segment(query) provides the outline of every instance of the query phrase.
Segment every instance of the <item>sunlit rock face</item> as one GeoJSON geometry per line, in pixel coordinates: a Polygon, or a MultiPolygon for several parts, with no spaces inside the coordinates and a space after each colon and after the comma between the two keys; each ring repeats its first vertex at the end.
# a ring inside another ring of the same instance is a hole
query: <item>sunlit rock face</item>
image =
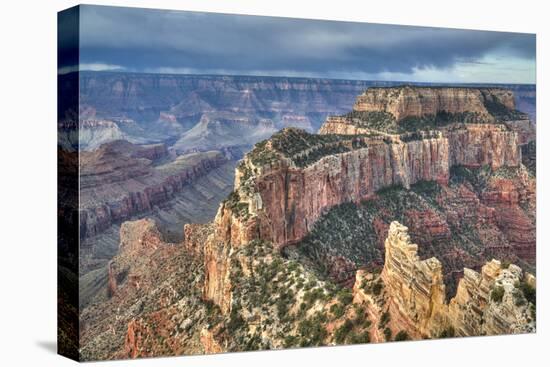
{"type": "Polygon", "coordinates": [[[418,256],[418,245],[412,243],[408,234],[408,229],[397,222],[391,222],[385,245],[386,253],[385,264],[381,276],[387,289],[387,297],[393,307],[393,312],[397,312],[408,319],[411,323],[402,326],[413,325],[412,332],[431,337],[437,337],[450,328],[459,336],[490,335],[531,332],[536,329],[533,314],[534,305],[528,301],[522,290],[522,283],[528,282],[532,288],[535,284],[535,278],[530,274],[524,274],[520,267],[512,264],[505,267],[497,260],[491,260],[484,265],[480,273],[470,269],[464,269],[464,275],[459,283],[456,295],[447,304],[445,294],[440,261],[435,258],[421,260],[418,256]]]}
{"type": "Polygon", "coordinates": [[[393,115],[398,121],[408,117],[419,117],[427,115],[435,115],[441,112],[452,113],[462,113],[467,112],[476,113],[488,121],[494,121],[494,117],[488,109],[488,103],[498,103],[511,110],[515,108],[514,95],[510,90],[494,88],[481,88],[411,87],[381,88],[370,88],[364,93],[358,97],[354,107],[354,111],[364,111],[387,112],[393,115]]]}
{"type": "MultiPolygon", "coordinates": [[[[535,332],[536,278],[531,274],[535,252],[535,177],[522,163],[519,132],[500,122],[433,124],[420,119],[423,129],[401,132],[394,117],[392,131],[373,131],[371,124],[366,128],[352,118],[329,118],[318,135],[288,127],[257,144],[236,166],[233,192],[219,204],[214,221],[182,225],[183,242],[169,243],[153,219],[144,219],[121,224],[118,252],[104,271],[105,293],[93,298],[99,301],[82,311],[83,359],[160,356],[365,342],[535,332]],[[328,238],[335,244],[317,258],[328,272],[321,277],[310,258],[292,257],[285,250],[303,248],[321,223],[324,231],[338,234],[315,239],[313,251],[328,238]],[[370,264],[354,261],[353,247],[375,247],[377,251],[360,253],[370,264]]],[[[151,171],[160,168],[166,175],[186,171],[191,182],[218,160],[219,153],[193,155],[188,162],[162,161],[168,152],[161,145],[135,147],[120,160],[111,159],[118,149],[116,144],[96,156],[86,157],[105,174],[84,176],[83,185],[118,185],[134,178],[151,177],[151,171]]],[[[486,101],[490,98],[507,110],[513,110],[508,93],[497,91],[460,92],[452,89],[454,102],[441,95],[437,106],[397,108],[396,113],[425,113],[453,107],[456,113],[471,112],[483,116],[481,105],[494,117],[486,101]]],[[[431,97],[422,91],[400,100],[401,105],[431,97]]]]}

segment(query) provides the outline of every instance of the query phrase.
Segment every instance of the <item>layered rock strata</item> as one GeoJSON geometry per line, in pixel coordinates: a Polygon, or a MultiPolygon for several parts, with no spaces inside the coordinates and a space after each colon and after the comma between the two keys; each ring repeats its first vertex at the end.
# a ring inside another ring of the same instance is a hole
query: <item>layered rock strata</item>
{"type": "Polygon", "coordinates": [[[150,211],[153,207],[171,199],[188,184],[227,162],[222,153],[216,151],[201,153],[194,153],[178,157],[166,163],[156,165],[155,161],[166,158],[168,154],[164,145],[154,145],[138,147],[126,142],[112,142],[93,152],[83,152],[81,156],[80,169],[80,237],[84,238],[96,235],[109,228],[113,224],[128,220],[136,215],[150,211]]]}
{"type": "MultiPolygon", "coordinates": [[[[253,152],[243,160],[237,171],[233,198],[223,203],[215,220],[215,234],[205,247],[205,265],[207,272],[205,296],[228,309],[230,305],[227,276],[227,257],[232,246],[239,246],[255,239],[269,240],[280,247],[300,241],[309,233],[313,225],[329,208],[347,202],[356,202],[373,197],[378,190],[397,185],[407,188],[418,181],[436,181],[444,185],[448,182],[451,162],[472,166],[489,165],[496,168],[506,165],[518,165],[520,157],[513,133],[507,132],[492,139],[493,144],[503,144],[494,150],[492,144],[479,140],[477,154],[461,153],[461,148],[476,146],[472,142],[476,136],[483,140],[488,132],[474,130],[471,136],[456,133],[456,140],[461,142],[456,148],[449,148],[449,138],[438,137],[404,142],[399,139],[386,140],[375,138],[367,140],[367,146],[346,152],[324,156],[304,167],[298,167],[292,159],[270,149],[270,153],[277,155],[277,159],[269,164],[257,165],[253,152]]],[[[289,130],[285,130],[280,134],[287,134],[289,130]]]]}
{"type": "Polygon", "coordinates": [[[462,113],[466,112],[479,114],[485,121],[495,121],[490,110],[490,104],[499,104],[510,110],[515,109],[514,94],[509,90],[497,88],[471,88],[449,87],[419,87],[406,86],[402,87],[382,88],[370,88],[358,97],[353,109],[357,111],[374,112],[386,112],[392,114],[398,121],[408,117],[419,117],[429,115],[436,115],[441,112],[450,113],[462,113]]]}
{"type": "Polygon", "coordinates": [[[536,180],[530,176],[527,170],[522,170],[519,176],[514,178],[502,177],[495,178],[488,183],[488,186],[481,196],[482,202],[495,209],[495,220],[497,225],[506,236],[513,247],[516,254],[521,258],[529,262],[534,264],[536,259],[536,210],[535,206],[536,202],[536,180]]]}
{"type": "Polygon", "coordinates": [[[535,321],[532,312],[534,305],[527,301],[521,287],[522,282],[529,282],[533,288],[536,281],[532,275],[523,273],[517,265],[504,266],[497,260],[488,261],[479,273],[470,269],[464,269],[464,277],[460,280],[456,295],[447,303],[445,299],[445,287],[442,276],[441,263],[435,258],[421,260],[418,255],[418,245],[412,243],[408,233],[408,229],[397,222],[391,222],[385,245],[386,252],[385,263],[381,276],[386,288],[386,293],[391,313],[404,317],[411,322],[400,326],[407,328],[414,328],[410,332],[429,337],[438,337],[448,330],[453,330],[458,336],[491,335],[532,332],[535,328],[535,321]]]}
{"type": "Polygon", "coordinates": [[[130,222],[124,222],[121,227],[121,240],[118,255],[108,263],[108,292],[111,297],[116,295],[122,283],[130,287],[138,289],[142,287],[147,280],[141,275],[142,271],[134,271],[135,265],[144,261],[160,247],[168,245],[162,241],[162,237],[154,221],[149,219],[143,219],[130,222]]]}
{"type": "Polygon", "coordinates": [[[253,240],[258,238],[257,229],[257,221],[252,219],[248,220],[237,215],[228,206],[227,201],[220,206],[214,222],[214,231],[208,238],[204,246],[204,256],[205,278],[203,293],[205,298],[212,301],[220,307],[222,313],[228,314],[231,310],[232,296],[232,286],[230,277],[232,258],[232,254],[235,250],[253,240]]]}
{"type": "MultiPolygon", "coordinates": [[[[448,132],[448,137],[436,133],[417,140],[403,140],[398,137],[384,138],[377,137],[365,138],[365,146],[351,151],[324,156],[304,167],[298,167],[291,158],[280,156],[276,162],[268,165],[257,165],[253,157],[257,152],[253,151],[250,157],[245,157],[237,175],[235,187],[239,192],[239,199],[242,205],[248,205],[247,212],[266,219],[259,225],[262,238],[272,241],[279,246],[297,242],[307,234],[317,219],[329,208],[345,202],[358,202],[371,197],[380,189],[397,185],[407,188],[418,181],[436,181],[444,186],[448,181],[451,167],[457,165],[476,167],[488,165],[495,169],[502,167],[518,167],[522,159],[515,133],[502,130],[500,125],[481,125],[448,132]],[[240,182],[245,176],[251,183],[240,182]]],[[[279,134],[304,134],[308,133],[287,130],[279,134]]],[[[276,150],[271,150],[272,154],[279,154],[276,150]]]]}
{"type": "MultiPolygon", "coordinates": [[[[313,135],[294,128],[285,129],[258,145],[243,159],[236,172],[234,193],[221,206],[214,224],[214,234],[210,236],[205,247],[205,266],[207,270],[204,295],[229,313],[231,305],[231,287],[228,275],[228,256],[232,250],[254,239],[267,240],[279,248],[301,241],[310,232],[314,224],[328,209],[346,202],[358,202],[371,198],[381,189],[398,186],[408,189],[412,184],[422,181],[436,181],[443,186],[448,183],[451,168],[455,166],[477,167],[488,166],[493,170],[522,165],[517,133],[497,122],[487,108],[496,103],[513,111],[513,93],[499,90],[449,88],[449,96],[444,97],[440,94],[448,90],[436,88],[433,96],[440,104],[427,108],[412,107],[408,110],[398,109],[389,111],[402,119],[407,114],[437,113],[440,109],[450,113],[470,112],[480,114],[486,113],[493,117],[490,124],[452,124],[433,131],[421,131],[399,135],[357,130],[348,123],[338,125],[334,123],[322,131],[322,135],[313,135]]],[[[387,90],[381,87],[373,89],[380,95],[371,103],[379,112],[388,101],[382,101],[396,91],[409,91],[407,87],[387,90]]],[[[448,228],[434,228],[434,236],[449,236],[448,228]]],[[[370,109],[360,96],[355,108],[362,110],[370,109]]],[[[398,106],[408,105],[408,99],[400,100],[398,106]]],[[[417,95],[424,95],[424,91],[418,91],[417,95]]],[[[371,96],[372,92],[367,91],[365,95],[371,96]]]]}
{"type": "MultiPolygon", "coordinates": [[[[80,310],[80,327],[81,343],[79,351],[82,360],[115,359],[205,353],[205,348],[200,341],[200,332],[213,322],[213,318],[208,316],[207,305],[201,298],[201,289],[204,283],[204,270],[201,257],[190,252],[187,246],[181,243],[166,243],[155,222],[151,218],[122,223],[120,236],[121,240],[118,253],[111,261],[109,274],[113,292],[109,292],[111,296],[100,299],[80,310]],[[166,343],[167,339],[172,337],[176,340],[166,343]]],[[[198,231],[194,234],[188,233],[191,238],[198,239],[207,228],[191,227],[188,232],[198,231]]]]}
{"type": "Polygon", "coordinates": [[[517,133],[509,130],[503,125],[477,124],[471,124],[459,129],[450,128],[444,131],[444,135],[447,136],[449,149],[449,166],[461,165],[468,167],[478,167],[486,165],[490,166],[493,170],[503,167],[518,167],[521,163],[521,150],[519,144],[517,133]]]}

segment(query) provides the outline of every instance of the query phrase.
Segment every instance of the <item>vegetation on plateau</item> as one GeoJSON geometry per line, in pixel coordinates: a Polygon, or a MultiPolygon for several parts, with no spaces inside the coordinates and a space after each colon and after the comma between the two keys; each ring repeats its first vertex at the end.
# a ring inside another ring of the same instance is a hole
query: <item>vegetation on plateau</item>
{"type": "Polygon", "coordinates": [[[308,271],[297,261],[283,257],[279,251],[275,250],[270,242],[256,240],[249,243],[232,254],[230,279],[232,284],[233,300],[229,321],[225,323],[225,328],[233,338],[229,349],[240,350],[249,350],[327,345],[332,341],[339,343],[364,343],[369,341],[368,332],[370,321],[366,318],[366,308],[352,304],[352,290],[327,281],[321,280],[308,271]],[[327,330],[328,323],[335,323],[339,325],[331,335],[327,330]],[[257,337],[261,334],[269,338],[257,337]]]}
{"type": "Polygon", "coordinates": [[[256,144],[253,150],[249,153],[249,157],[255,166],[261,166],[273,163],[279,160],[281,156],[292,159],[295,164],[300,167],[304,167],[319,160],[325,156],[347,152],[358,149],[367,147],[366,136],[360,135],[355,136],[330,134],[325,135],[315,134],[310,134],[303,130],[295,128],[285,128],[275,134],[269,139],[256,144]]]}

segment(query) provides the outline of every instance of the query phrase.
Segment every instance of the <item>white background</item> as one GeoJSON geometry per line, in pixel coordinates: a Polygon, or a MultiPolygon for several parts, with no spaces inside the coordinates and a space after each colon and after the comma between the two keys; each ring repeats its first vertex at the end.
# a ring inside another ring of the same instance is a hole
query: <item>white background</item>
{"type": "MultiPolygon", "coordinates": [[[[56,12],[78,3],[73,1],[13,1],[2,1],[0,25],[0,86],[1,90],[0,121],[0,348],[0,364],[6,366],[20,365],[63,366],[75,363],[55,355],[56,318],[56,12]]],[[[548,76],[550,71],[548,9],[544,9],[546,1],[487,1],[477,0],[435,1],[362,0],[356,1],[338,0],[326,1],[247,0],[145,1],[93,1],[99,4],[266,15],[480,29],[537,33],[537,56],[538,188],[537,265],[538,287],[538,331],[536,335],[490,337],[359,346],[320,348],[271,352],[260,352],[116,362],[105,362],[104,366],[209,366],[216,364],[247,366],[333,365],[381,366],[386,365],[465,366],[548,365],[550,338],[548,296],[549,229],[547,211],[549,206],[548,171],[544,166],[549,160],[549,141],[548,76]]]]}

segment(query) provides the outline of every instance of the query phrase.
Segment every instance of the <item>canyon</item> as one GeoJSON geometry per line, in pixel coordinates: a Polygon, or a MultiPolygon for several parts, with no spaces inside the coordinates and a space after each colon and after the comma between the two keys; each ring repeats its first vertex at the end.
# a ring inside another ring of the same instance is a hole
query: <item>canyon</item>
{"type": "MultiPolygon", "coordinates": [[[[79,96],[79,133],[75,135],[75,129],[65,136],[74,146],[77,141],[82,150],[94,150],[104,143],[119,139],[123,139],[137,144],[164,143],[169,146],[181,139],[178,150],[199,149],[212,150],[213,146],[226,147],[245,143],[250,149],[254,143],[268,137],[266,126],[279,130],[285,127],[298,127],[310,132],[316,132],[329,116],[344,113],[352,108],[355,97],[369,87],[399,85],[399,82],[345,80],[304,78],[275,77],[156,74],[81,71],[75,81],[74,72],[59,76],[60,86],[78,82],[79,96]],[[223,135],[234,136],[235,129],[246,130],[243,141],[225,140],[223,135]],[[204,147],[196,144],[196,138],[206,143],[204,147]],[[185,143],[190,143],[191,147],[187,148],[185,143]]],[[[536,101],[534,85],[510,85],[500,86],[514,92],[515,103],[536,123],[535,107],[536,101]]],[[[71,114],[62,119],[72,119],[71,114]]],[[[477,85],[465,85],[472,88],[477,85]]]]}
{"type": "Polygon", "coordinates": [[[86,152],[81,155],[80,186],[81,201],[80,210],[80,232],[81,238],[93,236],[108,228],[114,223],[119,223],[140,213],[150,211],[153,207],[169,200],[185,186],[197,178],[226,163],[227,159],[218,151],[182,155],[168,161],[154,164],[168,157],[168,151],[164,145],[135,146],[125,141],[116,141],[104,145],[92,152],[86,152]]]}
{"type": "MultiPolygon", "coordinates": [[[[227,277],[231,250],[256,239],[270,242],[279,248],[298,243],[308,235],[316,222],[330,208],[349,202],[359,203],[374,197],[377,192],[397,186],[407,190],[416,183],[433,181],[445,188],[449,183],[452,168],[481,169],[486,166],[489,174],[500,172],[488,181],[490,189],[481,193],[481,202],[485,205],[480,215],[487,217],[487,224],[493,228],[495,237],[506,237],[507,249],[499,249],[504,256],[517,258],[533,266],[535,245],[534,230],[534,178],[527,173],[521,163],[521,153],[517,133],[501,123],[490,124],[469,123],[445,125],[434,132],[423,131],[400,135],[366,131],[361,135],[334,135],[322,130],[319,137],[293,128],[284,129],[266,142],[257,145],[242,161],[237,168],[234,194],[220,206],[216,220],[216,234],[205,243],[205,263],[208,270],[204,294],[221,307],[222,312],[229,312],[231,305],[230,285],[227,277]],[[509,210],[500,211],[499,202],[512,198],[521,198],[523,208],[519,207],[519,199],[511,199],[509,210]],[[518,225],[511,225],[512,216],[518,225]],[[498,197],[494,203],[489,197],[498,197]],[[515,177],[499,177],[508,174],[515,177]]],[[[499,116],[492,116],[495,120],[507,111],[515,115],[512,95],[506,92],[507,99],[499,106],[499,116]]],[[[450,234],[449,225],[442,219],[434,228],[436,233],[450,234]]],[[[447,264],[446,275],[452,277],[463,271],[451,261],[447,264]]],[[[465,250],[466,245],[457,245],[449,250],[449,255],[465,250]]],[[[493,237],[490,249],[499,252],[493,237]]],[[[478,92],[477,97],[483,100],[489,97],[478,92]]],[[[433,216],[419,217],[431,222],[433,216]]],[[[493,98],[498,101],[501,91],[493,98]]],[[[476,197],[475,190],[480,188],[470,187],[476,197]]],[[[479,234],[487,229],[479,228],[479,234]]],[[[404,86],[405,91],[412,89],[404,86]]]]}
{"type": "MultiPolygon", "coordinates": [[[[536,173],[522,162],[535,133],[527,115],[516,110],[514,92],[500,88],[438,88],[403,86],[370,88],[358,96],[352,111],[339,116],[327,116],[317,135],[300,128],[274,125],[279,131],[255,145],[236,165],[233,190],[219,205],[213,221],[180,226],[182,240],[169,241],[154,220],[144,219],[122,223],[117,254],[109,261],[104,275],[105,287],[91,299],[81,316],[84,359],[160,356],[433,338],[535,332],[536,283],[535,272],[536,173]]],[[[96,173],[111,186],[158,170],[166,172],[158,190],[149,190],[145,201],[129,199],[132,205],[172,193],[176,186],[198,173],[206,165],[227,159],[218,149],[205,158],[203,151],[175,178],[161,168],[189,155],[153,144],[129,150],[115,161],[126,169],[120,169],[96,150],[87,158],[96,165],[88,180],[93,183],[96,173]]]]}
{"type": "Polygon", "coordinates": [[[155,220],[166,238],[173,241],[180,241],[184,237],[181,228],[185,223],[211,220],[218,204],[232,189],[235,162],[230,152],[214,151],[199,152],[176,155],[163,144],[136,145],[121,139],[103,144],[97,150],[81,152],[79,163],[80,204],[78,210],[80,246],[79,251],[79,264],[81,288],[80,304],[84,306],[97,297],[104,299],[102,289],[107,285],[110,260],[118,253],[121,225],[126,221],[147,217],[155,220]]]}

